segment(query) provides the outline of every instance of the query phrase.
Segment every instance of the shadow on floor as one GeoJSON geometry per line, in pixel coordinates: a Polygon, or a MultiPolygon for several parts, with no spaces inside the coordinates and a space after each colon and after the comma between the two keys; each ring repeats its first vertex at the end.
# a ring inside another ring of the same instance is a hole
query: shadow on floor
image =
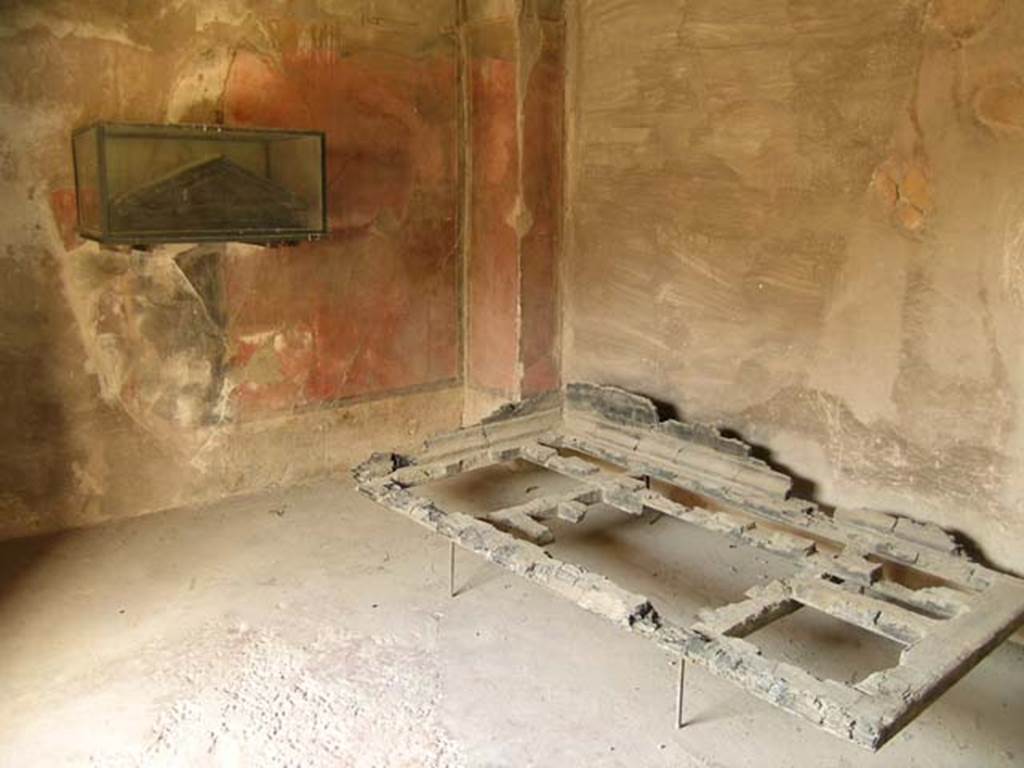
{"type": "Polygon", "coordinates": [[[10,540],[0,542],[0,612],[13,595],[17,593],[25,579],[49,557],[68,538],[67,532],[10,540]]]}

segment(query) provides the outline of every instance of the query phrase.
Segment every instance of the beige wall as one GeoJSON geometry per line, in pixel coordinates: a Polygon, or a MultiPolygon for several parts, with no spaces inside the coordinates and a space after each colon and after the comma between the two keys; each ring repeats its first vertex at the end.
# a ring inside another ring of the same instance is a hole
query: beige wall
{"type": "Polygon", "coordinates": [[[771,448],[774,459],[815,483],[818,497],[827,503],[872,506],[928,519],[968,534],[994,562],[1024,571],[1024,3],[990,0],[581,0],[570,23],[569,240],[565,262],[564,377],[619,384],[669,401],[688,417],[709,419],[771,448]]]}

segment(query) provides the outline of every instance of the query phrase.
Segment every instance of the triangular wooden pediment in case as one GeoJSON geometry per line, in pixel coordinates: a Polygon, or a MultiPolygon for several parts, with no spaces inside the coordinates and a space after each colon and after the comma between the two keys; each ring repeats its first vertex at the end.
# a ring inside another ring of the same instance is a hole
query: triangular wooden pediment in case
{"type": "Polygon", "coordinates": [[[215,155],[180,167],[158,179],[118,196],[111,202],[111,225],[113,229],[142,232],[154,232],[195,230],[198,234],[214,230],[291,229],[305,227],[307,206],[289,190],[273,181],[252,172],[222,155],[215,155]]]}

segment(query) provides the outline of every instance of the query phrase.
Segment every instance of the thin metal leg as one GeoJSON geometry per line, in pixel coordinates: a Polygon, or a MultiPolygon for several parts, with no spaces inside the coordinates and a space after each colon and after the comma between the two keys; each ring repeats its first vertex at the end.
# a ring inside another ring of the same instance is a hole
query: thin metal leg
{"type": "Polygon", "coordinates": [[[680,656],[679,663],[679,672],[677,696],[676,727],[678,729],[682,728],[684,724],[683,719],[684,693],[685,671],[686,662],[684,658],[680,656]]]}
{"type": "Polygon", "coordinates": [[[455,592],[455,545],[454,541],[450,541],[449,552],[450,556],[449,561],[449,589],[450,597],[454,597],[456,593],[455,592]]]}

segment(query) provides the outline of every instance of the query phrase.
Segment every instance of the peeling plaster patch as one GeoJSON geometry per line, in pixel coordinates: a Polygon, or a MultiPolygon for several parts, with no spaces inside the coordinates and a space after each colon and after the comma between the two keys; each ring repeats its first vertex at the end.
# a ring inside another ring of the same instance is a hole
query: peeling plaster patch
{"type": "Polygon", "coordinates": [[[70,188],[61,188],[53,191],[50,195],[50,208],[57,228],[65,248],[70,250],[81,244],[82,240],[78,237],[77,228],[77,202],[75,190],[70,188]]]}
{"type": "Polygon", "coordinates": [[[976,35],[987,26],[1002,8],[1005,0],[932,0],[929,15],[931,22],[959,41],[966,40],[976,35]]]}
{"type": "Polygon", "coordinates": [[[21,32],[41,28],[45,29],[56,37],[63,39],[71,37],[117,43],[132,47],[141,51],[152,51],[150,47],[139,44],[120,29],[101,26],[82,19],[66,19],[58,18],[42,10],[25,6],[18,9],[18,13],[6,16],[0,24],[0,39],[14,36],[21,32]]]}
{"type": "Polygon", "coordinates": [[[99,382],[101,398],[108,404],[113,405],[117,403],[122,389],[122,384],[126,377],[124,366],[124,358],[120,352],[119,341],[116,335],[112,333],[97,333],[94,338],[95,342],[87,366],[88,371],[96,376],[99,382]]]}
{"type": "MultiPolygon", "coordinates": [[[[971,508],[985,516],[986,529],[971,533],[990,558],[1011,568],[1020,568],[1019,549],[1008,539],[996,535],[990,524],[999,521],[1019,531],[1021,527],[1010,511],[1000,508],[1000,499],[1006,491],[1011,470],[1011,458],[995,447],[976,445],[940,428],[933,430],[938,436],[929,440],[928,434],[910,435],[897,424],[886,420],[860,421],[845,402],[825,392],[792,387],[783,389],[768,400],[746,410],[733,422],[744,434],[767,445],[781,464],[798,467],[819,482],[817,493],[827,503],[873,506],[924,517],[945,526],[963,527],[962,509],[971,508]],[[799,431],[788,427],[791,413],[800,413],[801,425],[799,431]]],[[[976,418],[972,413],[963,418],[969,422],[976,418]]]]}
{"type": "Polygon", "coordinates": [[[282,370],[280,361],[275,352],[273,346],[263,345],[256,350],[242,369],[234,375],[247,386],[258,387],[276,383],[282,380],[282,370]]]}
{"type": "Polygon", "coordinates": [[[85,463],[77,462],[72,463],[72,471],[79,492],[86,496],[101,496],[106,491],[109,469],[100,453],[93,453],[88,455],[85,463]]]}
{"type": "Polygon", "coordinates": [[[518,237],[522,237],[529,233],[533,226],[533,216],[531,211],[524,203],[522,193],[516,196],[514,205],[508,212],[504,220],[507,225],[516,232],[518,237]]]}
{"type": "Polygon", "coordinates": [[[909,160],[888,158],[875,170],[871,184],[877,198],[885,210],[902,229],[912,233],[920,231],[925,225],[926,219],[933,209],[934,205],[929,175],[925,162],[919,159],[909,160]]]}
{"type": "Polygon", "coordinates": [[[25,143],[25,136],[37,141],[46,141],[53,137],[66,138],[63,119],[55,109],[27,109],[5,100],[0,103],[0,141],[11,147],[9,158],[4,158],[4,173],[13,183],[0,185],[0,206],[4,211],[4,243],[36,243],[41,237],[49,244],[58,245],[67,227],[67,221],[59,222],[53,217],[66,213],[67,209],[62,201],[49,208],[38,203],[45,201],[48,193],[45,184],[35,173],[34,164],[38,158],[36,145],[25,143]]]}
{"type": "Polygon", "coordinates": [[[240,335],[238,339],[243,345],[255,347],[265,344],[273,340],[279,331],[274,330],[240,335]]]}
{"type": "Polygon", "coordinates": [[[187,430],[212,421],[213,394],[219,390],[218,376],[223,367],[225,344],[223,331],[213,321],[202,300],[175,261],[181,247],[159,247],[145,254],[114,252],[91,244],[71,253],[67,263],[65,289],[79,325],[91,369],[98,377],[102,398],[110,404],[117,404],[145,431],[169,445],[189,444],[192,437],[187,430]]]}
{"type": "Polygon", "coordinates": [[[981,123],[998,135],[1021,135],[1024,131],[1024,85],[1018,76],[1012,76],[1004,81],[985,86],[978,90],[973,100],[975,115],[981,123]]]}
{"type": "Polygon", "coordinates": [[[1024,202],[1020,202],[1013,215],[1007,217],[1007,224],[1004,236],[1003,259],[1003,268],[1001,274],[1001,281],[1012,303],[1018,307],[1024,307],[1024,202]]]}
{"type": "Polygon", "coordinates": [[[239,20],[250,16],[250,3],[245,0],[222,0],[218,2],[201,2],[195,4],[195,31],[202,31],[209,26],[216,24],[237,25],[239,20]]]}
{"type": "Polygon", "coordinates": [[[183,67],[169,95],[167,111],[167,117],[170,122],[194,121],[201,119],[213,120],[217,117],[216,112],[222,109],[222,100],[235,52],[226,47],[215,47],[197,52],[183,67]],[[209,114],[196,114],[201,111],[209,114]]]}
{"type": "Polygon", "coordinates": [[[228,371],[221,394],[221,401],[215,409],[220,418],[230,418],[258,404],[284,408],[291,404],[308,402],[312,376],[317,364],[316,334],[313,329],[300,324],[293,327],[246,335],[236,340],[228,371]]]}
{"type": "Polygon", "coordinates": [[[5,183],[10,184],[17,180],[18,172],[17,156],[13,142],[5,136],[0,135],[0,177],[5,183]]]}
{"type": "Polygon", "coordinates": [[[197,357],[191,349],[173,355],[161,368],[163,372],[171,374],[162,377],[173,382],[173,389],[168,398],[173,408],[174,421],[179,425],[192,427],[199,426],[207,420],[208,396],[214,376],[213,363],[210,359],[197,357]]]}

